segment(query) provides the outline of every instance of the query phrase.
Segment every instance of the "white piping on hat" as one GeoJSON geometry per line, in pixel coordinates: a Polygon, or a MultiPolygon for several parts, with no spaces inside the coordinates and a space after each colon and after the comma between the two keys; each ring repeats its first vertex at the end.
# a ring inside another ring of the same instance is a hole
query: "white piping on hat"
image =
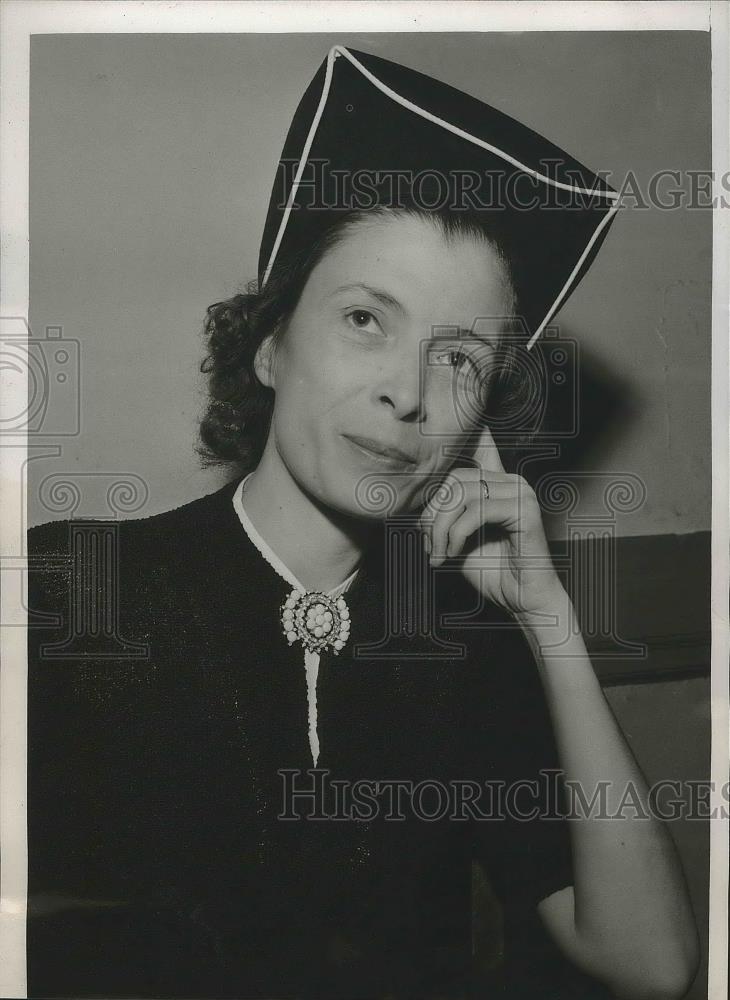
{"type": "Polygon", "coordinates": [[[610,200],[616,200],[620,195],[616,192],[609,192],[581,187],[558,181],[531,168],[502,150],[434,115],[398,94],[377,78],[368,70],[343,46],[333,46],[334,50],[344,55],[382,92],[403,106],[424,118],[469,141],[493,153],[529,175],[551,186],[574,193],[603,196],[610,200]]]}
{"type": "Polygon", "coordinates": [[[578,273],[603,229],[607,226],[620,207],[617,201],[606,213],[600,221],[586,247],[575,266],[565,284],[550,308],[545,318],[527,343],[525,348],[529,351],[537,340],[552,317],[557,311],[562,301],[569,291],[578,273]]]}
{"type": "Polygon", "coordinates": [[[526,349],[530,350],[566,296],[576,276],[601,232],[612,218],[619,206],[619,193],[579,187],[558,181],[529,167],[500,149],[434,115],[398,94],[372,74],[344,46],[335,45],[328,51],[324,83],[318,106],[312,121],[293,182],[277,235],[262,282],[265,286],[272,269],[290,216],[293,204],[326,103],[331,85],[334,59],[343,54],[377,89],[397,103],[446,130],[496,155],[534,178],[554,187],[575,193],[603,197],[615,203],[600,221],[580,258],[543,321],[527,343],[526,349]]]}
{"type": "Polygon", "coordinates": [[[317,129],[323,113],[331,83],[333,62],[338,53],[338,46],[333,46],[328,53],[325,77],[322,93],[301,156],[284,213],[263,279],[263,284],[266,284],[280,246],[293,204],[317,129]]]}

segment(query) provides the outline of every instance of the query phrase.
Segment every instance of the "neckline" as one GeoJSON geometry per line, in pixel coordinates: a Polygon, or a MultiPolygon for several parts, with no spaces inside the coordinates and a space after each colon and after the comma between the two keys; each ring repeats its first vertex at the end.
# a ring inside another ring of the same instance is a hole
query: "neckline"
{"type": "MultiPolygon", "coordinates": [[[[294,589],[306,593],[312,592],[309,588],[305,587],[274,551],[254,526],[243,505],[243,494],[246,483],[253,473],[253,471],[244,476],[234,491],[232,499],[235,512],[250,541],[273,570],[294,589]]],[[[344,581],[335,587],[325,592],[328,597],[335,598],[345,593],[351,586],[358,576],[359,570],[359,565],[344,581]]]]}

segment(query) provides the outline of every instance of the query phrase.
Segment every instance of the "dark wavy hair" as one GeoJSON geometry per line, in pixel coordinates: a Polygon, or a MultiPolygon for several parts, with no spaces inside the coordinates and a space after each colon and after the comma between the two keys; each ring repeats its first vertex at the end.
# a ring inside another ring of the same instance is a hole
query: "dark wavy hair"
{"type": "MultiPolygon", "coordinates": [[[[468,237],[486,242],[496,249],[515,289],[508,234],[502,230],[500,213],[491,213],[486,221],[464,212],[434,211],[408,207],[395,209],[385,208],[348,212],[339,217],[305,252],[287,259],[277,259],[263,288],[256,280],[250,282],[245,291],[208,307],[203,329],[208,353],[199,367],[208,377],[209,401],[200,425],[200,444],[197,449],[204,466],[231,464],[241,473],[252,470],[259,462],[268,436],[274,404],[274,391],[259,381],[254,368],[256,352],[264,339],[272,333],[275,341],[284,333],[311,273],[324,256],[340,242],[351,228],[375,216],[414,215],[438,224],[447,240],[468,237]]],[[[499,416],[499,423],[509,422],[510,415],[523,411],[530,391],[534,391],[520,361],[520,341],[510,338],[510,343],[500,351],[499,370],[489,392],[488,411],[499,416]]],[[[521,435],[523,441],[530,436],[528,432],[521,435]]]]}

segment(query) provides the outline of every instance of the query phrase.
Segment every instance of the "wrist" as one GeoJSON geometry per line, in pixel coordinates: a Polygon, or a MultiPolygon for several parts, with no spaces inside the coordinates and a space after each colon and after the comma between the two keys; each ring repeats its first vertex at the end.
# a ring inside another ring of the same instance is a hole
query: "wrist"
{"type": "Polygon", "coordinates": [[[563,668],[569,667],[569,675],[574,681],[577,676],[576,670],[579,661],[593,673],[577,615],[572,601],[565,590],[555,594],[540,609],[516,616],[541,671],[550,670],[557,664],[562,672],[563,668]]]}
{"type": "Polygon", "coordinates": [[[573,621],[576,614],[570,596],[558,580],[550,589],[545,591],[537,605],[528,609],[523,609],[515,613],[515,619],[524,628],[532,631],[541,629],[545,627],[553,629],[556,624],[563,625],[573,621]]]}
{"type": "Polygon", "coordinates": [[[545,600],[540,602],[540,606],[519,613],[515,617],[535,655],[541,660],[550,659],[568,654],[571,649],[574,653],[578,648],[585,653],[580,627],[572,601],[563,587],[559,586],[549,594],[545,593],[545,600]]]}

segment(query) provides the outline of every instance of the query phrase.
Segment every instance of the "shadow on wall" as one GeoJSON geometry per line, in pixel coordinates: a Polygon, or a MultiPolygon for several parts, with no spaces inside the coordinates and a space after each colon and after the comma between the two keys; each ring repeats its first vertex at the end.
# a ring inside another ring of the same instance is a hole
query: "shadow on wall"
{"type": "Polygon", "coordinates": [[[584,338],[568,329],[551,331],[549,327],[527,357],[526,375],[531,387],[530,398],[520,410],[519,417],[507,428],[500,430],[496,419],[495,439],[514,468],[537,448],[552,449],[555,454],[542,467],[554,472],[571,472],[602,465],[601,456],[613,447],[641,417],[642,411],[635,388],[623,377],[609,368],[584,346],[584,338]],[[515,447],[515,438],[533,424],[538,411],[542,412],[542,421],[537,434],[526,448],[515,447]]]}
{"type": "MultiPolygon", "coordinates": [[[[555,391],[563,385],[552,385],[547,396],[546,429],[548,434],[553,427],[563,430],[571,425],[571,419],[576,431],[575,436],[562,439],[560,455],[556,462],[556,469],[564,470],[579,469],[598,462],[600,454],[610,450],[612,445],[626,434],[630,426],[641,418],[641,408],[635,390],[629,382],[607,367],[585,348],[583,338],[566,330],[563,340],[568,344],[582,344],[575,363],[566,374],[569,391],[555,391]]],[[[553,377],[560,373],[554,364],[547,367],[553,377]]]]}

